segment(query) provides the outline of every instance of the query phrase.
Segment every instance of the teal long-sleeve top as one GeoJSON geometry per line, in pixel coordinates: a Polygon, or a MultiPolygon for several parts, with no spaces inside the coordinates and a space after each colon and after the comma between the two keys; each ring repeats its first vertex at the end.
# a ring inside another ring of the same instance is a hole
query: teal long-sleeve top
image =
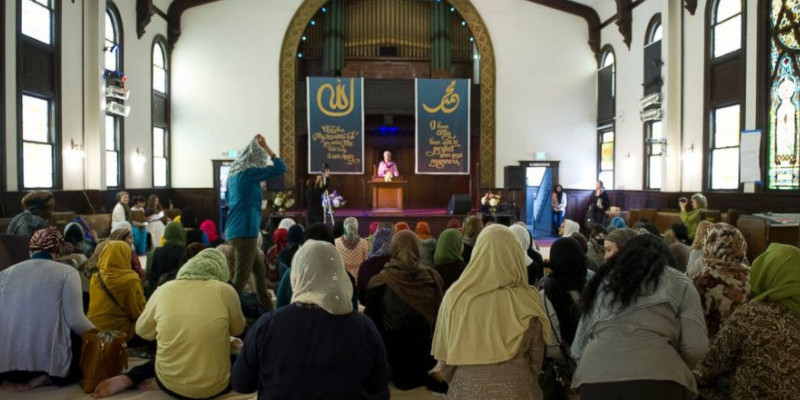
{"type": "Polygon", "coordinates": [[[258,236],[261,223],[261,213],[262,195],[260,182],[271,179],[284,174],[286,167],[284,161],[279,158],[273,158],[273,165],[261,168],[250,168],[240,172],[228,178],[227,184],[226,199],[229,208],[225,231],[227,240],[238,238],[254,238],[258,236]]]}

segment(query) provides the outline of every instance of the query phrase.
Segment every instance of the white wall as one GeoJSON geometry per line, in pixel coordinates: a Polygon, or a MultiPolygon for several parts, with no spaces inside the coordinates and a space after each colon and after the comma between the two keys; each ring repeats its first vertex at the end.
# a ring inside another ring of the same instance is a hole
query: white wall
{"type": "MultiPolygon", "coordinates": [[[[228,0],[189,10],[184,14],[182,28],[183,33],[173,52],[172,129],[173,133],[172,178],[174,187],[212,187],[210,160],[221,157],[224,151],[241,147],[257,132],[264,133],[268,141],[278,148],[279,128],[278,66],[280,49],[288,24],[301,0],[228,0]]],[[[488,28],[495,51],[497,76],[497,130],[496,184],[502,185],[503,166],[530,159],[535,151],[546,151],[549,159],[562,160],[561,182],[568,187],[592,187],[595,177],[595,106],[596,64],[588,45],[586,24],[582,19],[528,2],[516,0],[473,0],[488,28]]]]}
{"type": "MultiPolygon", "coordinates": [[[[62,131],[61,141],[63,190],[106,189],[104,153],[101,145],[104,132],[101,89],[102,75],[105,0],[87,0],[76,2],[61,0],[61,107],[62,131]],[[75,158],[70,151],[72,141],[84,147],[85,158],[75,158]]],[[[128,78],[127,84],[132,94],[127,103],[132,109],[130,116],[125,119],[124,168],[126,186],[130,188],[152,187],[150,108],[151,45],[156,34],[166,35],[167,25],[163,18],[154,15],[143,39],[137,39],[135,2],[130,0],[117,0],[116,4],[121,14],[124,34],[124,71],[128,78]],[[138,146],[147,156],[147,163],[135,165],[131,156],[138,146]]],[[[16,151],[17,147],[16,26],[16,1],[5,1],[6,12],[5,35],[6,44],[5,63],[6,71],[4,79],[6,83],[4,127],[6,135],[4,154],[8,190],[18,190],[16,151]]],[[[165,11],[171,1],[163,0],[159,2],[165,11]]]]}

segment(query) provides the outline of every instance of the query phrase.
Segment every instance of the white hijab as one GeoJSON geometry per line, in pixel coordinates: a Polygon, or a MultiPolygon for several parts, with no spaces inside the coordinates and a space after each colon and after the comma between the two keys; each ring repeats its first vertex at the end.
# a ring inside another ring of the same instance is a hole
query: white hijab
{"type": "Polygon", "coordinates": [[[288,231],[292,226],[296,224],[294,220],[290,218],[283,218],[280,222],[278,228],[279,229],[285,229],[288,231]]]}
{"type": "Polygon", "coordinates": [[[525,266],[529,265],[534,261],[528,256],[527,251],[531,246],[531,240],[530,235],[527,229],[517,224],[514,224],[508,228],[513,232],[522,247],[523,252],[524,256],[525,266]]]}
{"type": "Polygon", "coordinates": [[[573,233],[578,232],[580,231],[580,227],[578,223],[574,221],[567,219],[565,219],[563,223],[564,223],[564,228],[563,232],[562,237],[570,237],[573,233]]]}
{"type": "Polygon", "coordinates": [[[331,314],[338,315],[346,315],[353,311],[352,303],[353,289],[342,261],[335,247],[328,242],[312,240],[308,240],[302,245],[293,258],[290,278],[293,294],[291,301],[293,303],[297,302],[316,305],[331,314]]]}

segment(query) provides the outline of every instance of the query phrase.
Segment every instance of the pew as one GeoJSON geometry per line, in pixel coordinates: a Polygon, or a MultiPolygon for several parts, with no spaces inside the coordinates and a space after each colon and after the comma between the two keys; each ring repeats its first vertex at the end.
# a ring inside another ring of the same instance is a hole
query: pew
{"type": "Polygon", "coordinates": [[[747,256],[750,261],[754,260],[767,249],[770,243],[780,243],[794,245],[799,245],[800,231],[797,224],[775,224],[768,220],[762,217],[753,215],[741,215],[738,219],[736,226],[742,233],[748,245],[747,252],[747,256]]]}
{"type": "Polygon", "coordinates": [[[29,239],[24,237],[4,234],[0,234],[0,271],[10,266],[28,259],[29,257],[29,239]]]}

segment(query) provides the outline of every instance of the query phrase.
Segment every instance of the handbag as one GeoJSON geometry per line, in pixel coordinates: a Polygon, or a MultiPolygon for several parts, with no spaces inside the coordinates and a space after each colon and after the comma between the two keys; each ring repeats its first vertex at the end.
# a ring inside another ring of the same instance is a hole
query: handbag
{"type": "MultiPolygon", "coordinates": [[[[568,400],[568,393],[571,393],[571,383],[573,375],[577,367],[569,352],[565,347],[563,342],[559,341],[558,346],[565,358],[565,362],[561,363],[554,359],[545,357],[538,381],[543,393],[543,399],[548,400],[568,400]]],[[[550,319],[549,311],[546,299],[543,301],[553,335],[553,339],[557,338],[555,330],[550,319]]]]}
{"type": "Polygon", "coordinates": [[[126,339],[126,334],[117,330],[101,331],[94,329],[83,333],[82,338],[82,346],[80,360],[80,365],[82,372],[81,388],[86,393],[92,393],[101,381],[121,374],[127,367],[128,355],[126,339]]]}

